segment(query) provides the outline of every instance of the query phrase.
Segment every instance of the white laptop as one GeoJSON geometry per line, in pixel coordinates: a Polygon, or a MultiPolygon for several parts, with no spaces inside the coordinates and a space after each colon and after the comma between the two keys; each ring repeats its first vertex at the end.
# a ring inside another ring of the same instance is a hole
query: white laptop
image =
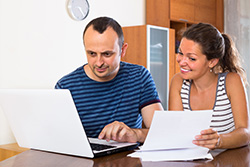
{"type": "Polygon", "coordinates": [[[113,141],[108,142],[105,140],[101,140],[93,138],[87,138],[85,131],[80,119],[70,92],[69,90],[55,89],[0,89],[0,106],[4,112],[19,146],[34,149],[65,154],[92,158],[98,156],[110,154],[116,152],[135,148],[138,143],[120,143],[113,141]],[[96,150],[92,149],[92,145],[97,144],[109,145],[103,150],[98,149],[96,150]]]}

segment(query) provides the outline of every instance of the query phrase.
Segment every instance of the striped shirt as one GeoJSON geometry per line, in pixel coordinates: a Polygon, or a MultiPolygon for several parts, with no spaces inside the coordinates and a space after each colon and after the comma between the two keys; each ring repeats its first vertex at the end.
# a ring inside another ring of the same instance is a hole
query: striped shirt
{"type": "MultiPolygon", "coordinates": [[[[231,107],[231,103],[227,95],[226,90],[226,77],[227,73],[220,73],[218,77],[218,78],[215,103],[213,109],[213,113],[211,122],[210,127],[217,130],[219,134],[228,133],[234,130],[235,128],[234,120],[231,107]]],[[[185,111],[192,111],[191,107],[190,106],[190,90],[192,82],[192,81],[187,80],[183,80],[183,82],[181,91],[181,95],[183,107],[184,112],[185,111]]]]}
{"type": "Polygon", "coordinates": [[[117,121],[123,122],[131,128],[141,128],[142,121],[141,112],[142,108],[150,104],[160,102],[153,79],[148,70],[142,66],[121,62],[119,71],[115,78],[110,81],[104,82],[98,82],[91,79],[87,76],[84,70],[84,66],[81,66],[71,73],[65,76],[57,82],[55,88],[60,89],[69,89],[73,98],[81,120],[88,137],[97,137],[105,125],[117,121]]]}

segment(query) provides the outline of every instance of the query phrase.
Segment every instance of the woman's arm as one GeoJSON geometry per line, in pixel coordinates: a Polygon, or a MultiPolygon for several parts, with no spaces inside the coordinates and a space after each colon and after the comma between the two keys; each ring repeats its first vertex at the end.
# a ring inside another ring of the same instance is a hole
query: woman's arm
{"type": "Polygon", "coordinates": [[[182,111],[183,109],[182,101],[181,98],[180,94],[183,81],[183,80],[180,76],[178,72],[176,75],[175,74],[173,78],[172,78],[169,90],[169,99],[168,110],[175,111],[173,110],[178,111],[182,111]]]}
{"type": "Polygon", "coordinates": [[[208,129],[201,132],[201,135],[197,135],[194,144],[212,149],[217,148],[235,148],[243,146],[248,144],[250,139],[250,134],[248,126],[249,126],[249,120],[248,111],[249,113],[248,102],[247,97],[244,85],[239,75],[235,73],[228,73],[226,80],[226,88],[227,94],[231,103],[232,111],[234,119],[235,125],[235,130],[229,133],[225,134],[220,134],[220,135],[215,131],[212,129],[208,129]]]}
{"type": "Polygon", "coordinates": [[[224,134],[220,135],[221,139],[219,146],[221,148],[234,148],[246,145],[249,143],[250,138],[250,134],[248,126],[249,126],[249,118],[248,111],[249,113],[248,102],[246,92],[244,85],[239,75],[235,73],[228,73],[226,80],[226,87],[227,93],[231,103],[232,111],[234,118],[235,125],[235,129],[232,133],[224,134]]]}

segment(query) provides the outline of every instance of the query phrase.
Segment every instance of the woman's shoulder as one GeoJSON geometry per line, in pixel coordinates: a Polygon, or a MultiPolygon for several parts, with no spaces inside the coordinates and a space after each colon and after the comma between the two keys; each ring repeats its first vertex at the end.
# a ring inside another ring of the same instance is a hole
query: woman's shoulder
{"type": "Polygon", "coordinates": [[[172,81],[175,82],[180,83],[178,82],[182,83],[183,82],[183,78],[182,78],[180,73],[177,73],[173,76],[172,81]]]}
{"type": "Polygon", "coordinates": [[[242,89],[244,86],[241,76],[237,73],[233,72],[229,72],[228,74],[227,72],[226,79],[226,88],[228,93],[236,91],[239,89],[242,89]]]}
{"type": "Polygon", "coordinates": [[[233,83],[241,82],[241,77],[238,73],[234,72],[228,72],[226,75],[226,82],[232,84],[233,86],[233,83]]]}
{"type": "Polygon", "coordinates": [[[183,81],[183,78],[182,78],[180,73],[176,73],[173,77],[172,80],[183,81]]]}
{"type": "Polygon", "coordinates": [[[183,78],[182,78],[180,73],[176,73],[178,74],[175,74],[171,80],[171,87],[175,87],[176,88],[181,89],[181,87],[183,83],[183,78]]]}

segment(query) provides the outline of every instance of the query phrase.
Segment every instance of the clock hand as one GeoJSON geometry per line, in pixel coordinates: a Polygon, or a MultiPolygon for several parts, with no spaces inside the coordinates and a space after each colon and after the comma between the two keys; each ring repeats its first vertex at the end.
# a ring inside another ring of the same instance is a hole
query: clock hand
{"type": "Polygon", "coordinates": [[[84,15],[84,14],[81,8],[79,7],[74,7],[77,8],[79,10],[82,15],[83,17],[84,15]]]}

